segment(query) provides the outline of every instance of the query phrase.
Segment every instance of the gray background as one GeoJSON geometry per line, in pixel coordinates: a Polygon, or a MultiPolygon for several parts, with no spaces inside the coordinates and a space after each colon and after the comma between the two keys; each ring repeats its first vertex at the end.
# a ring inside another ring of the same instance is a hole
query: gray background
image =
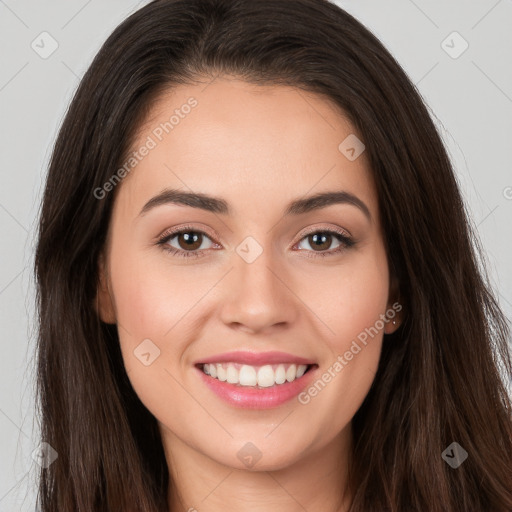
{"type": "MultiPolygon", "coordinates": [[[[102,43],[122,19],[146,2],[111,0],[60,0],[54,1],[0,0],[0,37],[1,47],[0,86],[1,131],[0,144],[0,330],[2,354],[0,360],[0,512],[35,510],[35,464],[31,454],[37,445],[38,427],[34,419],[34,397],[33,362],[35,344],[34,291],[32,271],[36,219],[48,160],[57,129],[79,80],[102,43]],[[52,41],[41,33],[47,31],[59,46],[49,58],[42,58],[31,45],[41,52],[50,50],[52,41]]],[[[461,187],[486,252],[489,273],[501,304],[508,318],[512,318],[512,171],[512,58],[512,0],[445,1],[407,0],[347,0],[337,2],[374,32],[398,60],[422,94],[444,139],[456,168],[461,187]],[[455,30],[469,45],[466,51],[456,58],[451,57],[463,48],[463,40],[451,35],[455,30]]]]}

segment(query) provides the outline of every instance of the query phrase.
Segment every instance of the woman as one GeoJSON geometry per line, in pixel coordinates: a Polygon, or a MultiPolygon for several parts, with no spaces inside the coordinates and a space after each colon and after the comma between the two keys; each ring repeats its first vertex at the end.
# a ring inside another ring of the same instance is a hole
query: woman
{"type": "Polygon", "coordinates": [[[322,510],[335,512],[512,511],[512,406],[503,380],[512,376],[508,325],[479,266],[477,239],[470,226],[447,153],[418,92],[384,46],[354,18],[326,0],[155,0],[125,20],[106,41],[78,88],[55,144],[43,201],[36,258],[40,323],[38,354],[38,390],[43,438],[59,455],[40,475],[39,504],[41,511],[322,510]]]}

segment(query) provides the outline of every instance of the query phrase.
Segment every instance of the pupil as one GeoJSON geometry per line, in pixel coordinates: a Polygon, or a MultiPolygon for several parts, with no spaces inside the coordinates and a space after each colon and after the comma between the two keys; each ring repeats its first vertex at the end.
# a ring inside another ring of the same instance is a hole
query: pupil
{"type": "Polygon", "coordinates": [[[314,246],[320,248],[326,248],[322,246],[328,245],[327,246],[327,248],[330,244],[326,243],[327,238],[331,235],[323,233],[321,234],[316,234],[312,235],[312,239],[314,240],[314,246]]]}
{"type": "Polygon", "coordinates": [[[194,241],[198,240],[197,239],[197,235],[192,235],[192,237],[189,233],[185,233],[184,236],[187,241],[190,241],[191,239],[195,239],[194,241]]]}
{"type": "Polygon", "coordinates": [[[187,247],[189,248],[194,246],[197,242],[200,236],[200,234],[196,233],[191,234],[190,232],[188,233],[183,233],[182,236],[184,240],[187,247]]]}

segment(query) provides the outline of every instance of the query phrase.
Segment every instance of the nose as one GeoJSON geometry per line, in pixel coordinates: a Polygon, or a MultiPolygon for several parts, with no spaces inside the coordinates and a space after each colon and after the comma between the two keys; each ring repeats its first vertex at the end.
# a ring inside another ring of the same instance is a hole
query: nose
{"type": "Polygon", "coordinates": [[[299,302],[290,285],[284,265],[277,265],[271,254],[271,250],[264,250],[251,264],[246,261],[235,252],[233,257],[234,263],[234,269],[228,275],[225,284],[225,299],[221,307],[220,317],[223,323],[232,329],[250,333],[265,333],[269,334],[277,329],[282,329],[292,324],[298,315],[299,302]]]}

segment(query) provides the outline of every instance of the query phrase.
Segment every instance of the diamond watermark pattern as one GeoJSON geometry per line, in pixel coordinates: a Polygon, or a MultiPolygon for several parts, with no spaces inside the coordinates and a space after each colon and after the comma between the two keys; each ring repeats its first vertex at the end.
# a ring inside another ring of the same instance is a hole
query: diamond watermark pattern
{"type": "Polygon", "coordinates": [[[146,339],[136,347],[134,351],[134,355],[146,366],[151,365],[160,355],[160,349],[150,339],[146,339]]]}
{"type": "Polygon", "coordinates": [[[31,454],[32,458],[37,464],[43,468],[47,468],[58,458],[58,454],[51,445],[43,441],[31,454]]]}
{"type": "Polygon", "coordinates": [[[58,43],[48,32],[44,31],[37,36],[32,42],[30,47],[43,59],[47,59],[58,49],[59,45],[58,43]]]}
{"type": "Polygon", "coordinates": [[[262,253],[263,249],[259,243],[252,237],[248,236],[237,246],[236,251],[247,263],[251,263],[255,261],[262,253]]]}
{"type": "Polygon", "coordinates": [[[457,59],[466,51],[469,46],[469,44],[458,32],[454,31],[447,36],[441,43],[441,48],[453,59],[457,59]]]}
{"type": "Polygon", "coordinates": [[[455,469],[459,467],[467,458],[468,454],[457,442],[453,442],[446,448],[442,454],[443,460],[453,468],[455,469]]]}
{"type": "Polygon", "coordinates": [[[351,134],[341,142],[338,147],[339,151],[350,161],[354,161],[365,151],[365,145],[355,134],[351,134]]]}
{"type": "Polygon", "coordinates": [[[260,460],[262,456],[262,452],[251,442],[247,442],[237,453],[237,457],[249,468],[251,468],[260,460]]]}

